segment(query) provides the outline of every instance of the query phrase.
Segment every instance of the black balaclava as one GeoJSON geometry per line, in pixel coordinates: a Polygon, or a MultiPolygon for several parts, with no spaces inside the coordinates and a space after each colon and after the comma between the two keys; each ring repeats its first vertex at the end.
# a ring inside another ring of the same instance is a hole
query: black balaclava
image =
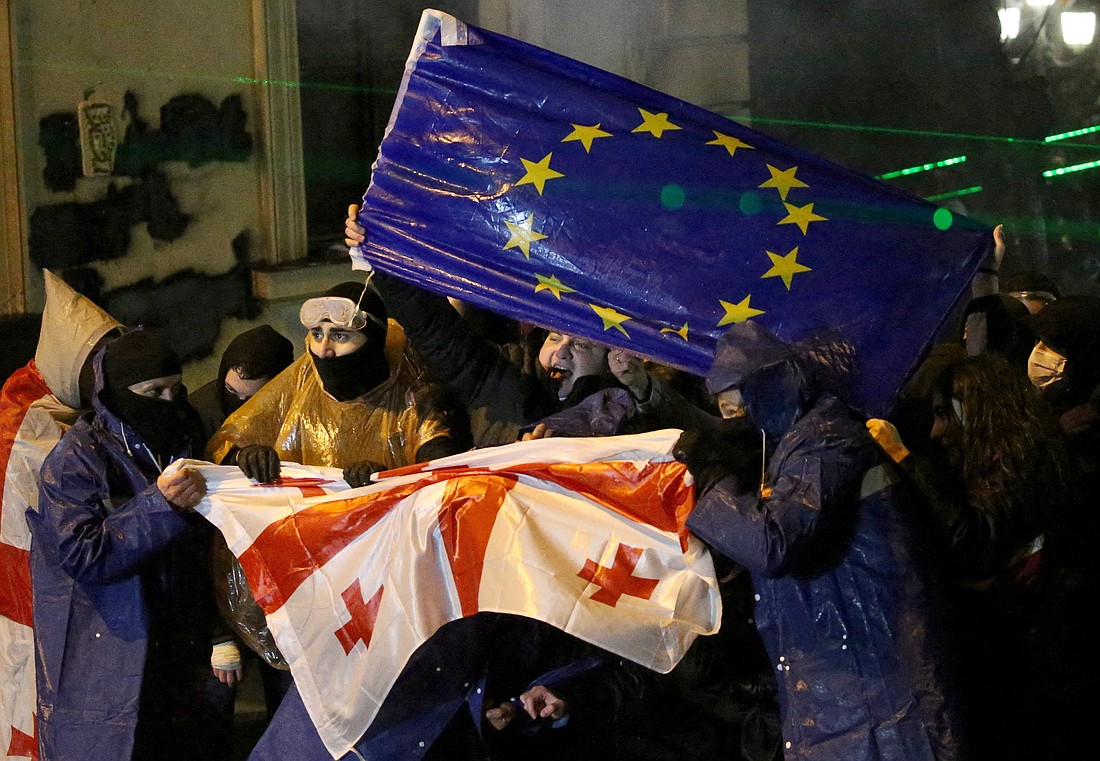
{"type": "Polygon", "coordinates": [[[341,356],[322,358],[310,351],[311,357],[325,391],[338,401],[350,401],[375,388],[389,377],[390,370],[385,353],[386,327],[387,313],[381,297],[370,287],[363,294],[363,283],[346,282],[329,289],[324,295],[344,297],[360,304],[360,309],[377,318],[382,324],[369,320],[361,332],[367,334],[367,342],[357,350],[341,356]]]}
{"type": "Polygon", "coordinates": [[[148,331],[136,330],[122,336],[105,347],[103,360],[104,390],[101,398],[105,406],[133,428],[154,453],[160,455],[173,455],[181,453],[192,441],[195,431],[195,414],[186,401],[186,391],[183,387],[172,401],[142,396],[129,390],[128,386],[145,381],[182,373],[182,367],[177,354],[167,342],[148,331]]]}
{"type": "Polygon", "coordinates": [[[273,378],[294,361],[294,348],[292,342],[269,325],[261,325],[242,333],[233,339],[222,354],[219,370],[217,387],[222,411],[227,416],[240,407],[244,402],[225,391],[225,379],[229,369],[235,369],[242,379],[273,378]]]}

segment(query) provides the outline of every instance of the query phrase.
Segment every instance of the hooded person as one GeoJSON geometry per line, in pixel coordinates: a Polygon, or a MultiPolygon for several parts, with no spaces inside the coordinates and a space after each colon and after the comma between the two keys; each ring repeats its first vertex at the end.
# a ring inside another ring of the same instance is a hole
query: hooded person
{"type": "Polygon", "coordinates": [[[199,473],[175,462],[193,455],[198,418],[186,403],[179,358],[167,343],[148,331],[136,330],[117,338],[94,357],[93,413],[78,420],[47,457],[40,472],[39,511],[29,513],[38,696],[38,757],[43,761],[76,757],[95,760],[224,758],[229,745],[224,730],[231,726],[232,692],[210,688],[212,640],[217,620],[206,560],[212,526],[190,510],[206,491],[199,473]]]}
{"type": "Polygon", "coordinates": [[[236,410],[265,384],[294,362],[294,350],[292,342],[267,324],[254,327],[238,335],[228,344],[221,357],[217,376],[190,395],[189,400],[202,419],[204,434],[207,439],[221,426],[227,416],[236,410]]]}
{"type": "Polygon", "coordinates": [[[48,453],[90,402],[91,358],[95,350],[116,334],[121,324],[50,271],[43,270],[46,298],[36,355],[28,364],[14,372],[0,391],[0,623],[0,721],[0,749],[8,750],[6,756],[28,757],[34,749],[35,681],[32,622],[32,601],[29,558],[30,536],[25,511],[38,509],[38,473],[48,453]]]}
{"type": "Polygon", "coordinates": [[[963,322],[962,341],[966,348],[968,355],[973,356],[989,352],[998,354],[1008,360],[1011,366],[1022,374],[1026,372],[1028,358],[1037,340],[1030,324],[1030,312],[1022,302],[1006,294],[991,294],[973,299],[966,305],[963,322]]]}
{"type": "MultiPolygon", "coordinates": [[[[1033,324],[1039,340],[1029,360],[1028,374],[1031,381],[1050,405],[1068,445],[1073,464],[1071,494],[1065,505],[1060,505],[1044,551],[1053,561],[1051,565],[1060,569],[1059,586],[1067,600],[1065,607],[1075,618],[1065,626],[1074,636],[1073,653],[1093,646],[1091,619],[1086,620],[1100,590],[1100,556],[1096,551],[1096,541],[1100,533],[1100,513],[1096,509],[1096,495],[1100,485],[1100,297],[1076,295],[1058,298],[1033,316],[1033,324]]],[[[1091,684],[1095,684],[1098,674],[1090,662],[1085,669],[1091,684]]]]}
{"type": "MultiPolygon", "coordinates": [[[[336,285],[322,295],[303,302],[299,319],[307,331],[304,353],[228,417],[206,445],[211,461],[237,465],[246,476],[264,484],[278,481],[282,459],[305,465],[343,468],[344,479],[354,488],[368,483],[373,473],[452,454],[469,446],[464,421],[437,388],[420,383],[416,367],[404,352],[403,334],[398,326],[391,326],[380,296],[367,285],[350,281],[336,285]]],[[[286,664],[246,583],[222,584],[222,580],[243,580],[243,571],[222,540],[214,543],[214,574],[220,589],[218,601],[228,622],[239,637],[269,665],[285,670],[286,664]]],[[[275,680],[268,693],[269,712],[289,686],[288,680],[275,680]]]]}
{"type": "Polygon", "coordinates": [[[237,465],[250,477],[267,484],[278,478],[280,459],[306,465],[344,468],[346,480],[355,487],[367,483],[373,471],[403,466],[454,453],[461,436],[452,434],[453,417],[440,397],[418,380],[417,370],[405,353],[400,328],[390,329],[386,310],[378,293],[362,283],[344,282],[303,303],[299,319],[307,330],[305,352],[225,420],[206,446],[214,462],[237,465]]]}
{"type": "Polygon", "coordinates": [[[1033,385],[1038,388],[1057,413],[1061,414],[1079,406],[1100,403],[1100,298],[1093,296],[1070,296],[1056,300],[1031,317],[1031,323],[1038,340],[1029,358],[1028,373],[1033,385]]]}
{"type": "Polygon", "coordinates": [[[860,418],[834,396],[819,389],[809,365],[760,324],[747,322],[735,325],[721,337],[706,383],[711,394],[735,391],[746,422],[761,433],[767,465],[761,482],[733,472],[716,473],[707,437],[686,432],[674,451],[697,479],[697,503],[686,525],[716,552],[748,570],[755,596],[754,619],[778,679],[784,758],[847,761],[851,759],[946,761],[958,757],[955,719],[947,697],[950,658],[937,591],[932,582],[938,569],[927,567],[929,530],[904,503],[905,494],[860,418]]]}

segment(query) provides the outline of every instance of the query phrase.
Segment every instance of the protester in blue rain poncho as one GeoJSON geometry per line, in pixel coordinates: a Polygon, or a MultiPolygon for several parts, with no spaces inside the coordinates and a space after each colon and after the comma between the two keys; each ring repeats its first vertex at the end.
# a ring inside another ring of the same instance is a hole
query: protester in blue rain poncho
{"type": "Polygon", "coordinates": [[[212,527],[190,509],[206,491],[201,475],[191,469],[170,467],[172,461],[192,454],[199,421],[182,396],[180,360],[165,342],[144,331],[134,331],[117,339],[95,358],[94,414],[76,422],[45,460],[40,477],[39,512],[29,511],[37,668],[39,758],[43,761],[78,758],[89,761],[225,759],[233,698],[229,686],[211,677],[211,655],[216,616],[205,557],[212,527]]]}
{"type": "Polygon", "coordinates": [[[817,389],[810,370],[789,347],[761,326],[748,322],[733,326],[721,339],[707,381],[711,394],[739,390],[747,418],[765,436],[766,479],[762,485],[722,472],[705,437],[686,432],[676,450],[700,483],[697,503],[687,526],[714,549],[749,570],[756,598],[755,619],[778,677],[783,721],[784,758],[821,761],[946,760],[958,757],[954,718],[945,698],[947,652],[941,637],[940,613],[922,527],[913,522],[916,513],[902,508],[900,492],[862,421],[834,397],[817,389]]]}

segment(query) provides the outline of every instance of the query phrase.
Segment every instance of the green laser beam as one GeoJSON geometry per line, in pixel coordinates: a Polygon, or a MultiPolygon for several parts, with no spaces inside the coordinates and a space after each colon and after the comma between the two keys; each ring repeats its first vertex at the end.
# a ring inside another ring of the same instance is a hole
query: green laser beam
{"type": "Polygon", "coordinates": [[[394,87],[372,87],[321,81],[268,79],[249,76],[225,74],[206,74],[192,71],[176,70],[162,70],[135,68],[107,68],[55,62],[44,62],[22,59],[15,63],[14,69],[35,69],[64,72],[70,74],[85,74],[98,80],[106,74],[116,78],[129,78],[140,80],[154,78],[174,80],[184,80],[223,84],[241,84],[253,86],[363,94],[383,94],[396,96],[398,89],[394,87]]]}
{"type": "MultiPolygon", "coordinates": [[[[155,77],[267,87],[277,87],[348,93],[397,95],[397,87],[372,87],[317,81],[267,79],[240,75],[214,75],[178,70],[172,71],[132,68],[107,68],[55,62],[41,62],[23,58],[15,62],[15,69],[41,69],[70,72],[85,72],[97,77],[106,72],[116,77],[128,76],[140,79],[155,77]]],[[[1023,146],[1030,145],[1045,146],[1075,137],[1100,132],[1100,125],[1083,128],[1038,139],[887,127],[793,119],[735,115],[718,113],[728,118],[751,125],[757,124],[838,130],[926,138],[948,138],[953,140],[1003,143],[1023,146]]],[[[1100,145],[1084,143],[1063,143],[1064,147],[1081,148],[1100,152],[1100,145]]],[[[1070,168],[1050,174],[1044,173],[1044,177],[1070,173],[1070,168]]],[[[1072,171],[1079,171],[1093,166],[1075,165],[1083,168],[1072,171]]]]}
{"type": "Polygon", "coordinates": [[[884,180],[904,176],[963,163],[967,161],[967,157],[964,155],[946,159],[939,161],[926,163],[921,165],[893,171],[878,175],[875,179],[884,180]]]}
{"type": "MultiPolygon", "coordinates": [[[[935,138],[947,138],[959,141],[975,141],[1001,143],[1023,146],[1032,145],[1048,147],[1049,143],[1045,139],[1041,139],[948,132],[862,125],[750,116],[737,117],[729,114],[721,114],[727,118],[753,125],[759,124],[766,125],[786,126],[884,134],[908,137],[935,138]]],[[[1065,147],[1085,148],[1100,151],[1100,145],[1084,143],[1066,143],[1065,147]]]]}
{"type": "Polygon", "coordinates": [[[1093,161],[1047,170],[1041,173],[1044,178],[1050,178],[1087,170],[1093,168],[1100,167],[1100,160],[1093,161]]]}
{"type": "Polygon", "coordinates": [[[1083,135],[1090,134],[1100,131],[1100,125],[1092,126],[1061,133],[1048,136],[1044,138],[1044,143],[1049,143],[1063,140],[1083,135]]]}
{"type": "Polygon", "coordinates": [[[974,185],[966,188],[925,197],[925,200],[933,202],[981,192],[985,189],[980,185],[974,185]]]}

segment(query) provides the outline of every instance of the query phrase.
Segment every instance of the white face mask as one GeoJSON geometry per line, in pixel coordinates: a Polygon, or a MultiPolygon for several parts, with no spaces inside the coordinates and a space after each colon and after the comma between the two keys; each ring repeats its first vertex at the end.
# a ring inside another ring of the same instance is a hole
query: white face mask
{"type": "Polygon", "coordinates": [[[1031,382],[1036,388],[1045,389],[1063,379],[1066,362],[1066,358],[1050,349],[1041,340],[1034,348],[1028,360],[1028,376],[1031,382]]]}

